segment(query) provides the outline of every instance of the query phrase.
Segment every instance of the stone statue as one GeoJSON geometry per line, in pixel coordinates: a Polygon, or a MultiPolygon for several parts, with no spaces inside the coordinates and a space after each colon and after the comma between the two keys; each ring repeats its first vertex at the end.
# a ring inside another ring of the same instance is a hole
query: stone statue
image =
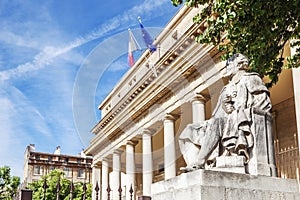
{"type": "Polygon", "coordinates": [[[223,156],[243,156],[245,165],[251,160],[253,156],[251,152],[255,143],[256,134],[261,134],[255,131],[251,126],[256,123],[260,123],[262,127],[266,125],[259,121],[253,121],[253,111],[261,113],[265,116],[272,108],[268,90],[260,77],[257,73],[251,73],[247,72],[248,66],[248,61],[247,57],[241,54],[236,54],[227,60],[225,77],[229,77],[229,82],[221,91],[217,105],[213,112],[212,117],[208,120],[193,124],[188,125],[179,136],[179,145],[187,166],[181,169],[185,171],[190,171],[196,169],[214,166],[216,161],[216,157],[223,156]]]}

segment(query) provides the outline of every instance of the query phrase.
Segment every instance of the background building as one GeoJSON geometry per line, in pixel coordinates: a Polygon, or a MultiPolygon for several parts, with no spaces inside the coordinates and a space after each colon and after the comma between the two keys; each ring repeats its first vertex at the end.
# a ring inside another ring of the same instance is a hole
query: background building
{"type": "Polygon", "coordinates": [[[92,170],[91,166],[93,158],[84,156],[84,154],[77,156],[64,155],[60,154],[60,146],[56,147],[56,149],[54,153],[35,152],[35,144],[31,144],[26,147],[24,158],[24,162],[23,187],[30,183],[34,181],[40,180],[43,175],[46,175],[53,170],[56,169],[62,170],[65,174],[65,178],[66,178],[74,182],[82,182],[91,183],[92,174],[92,170]]]}
{"type": "MultiPolygon", "coordinates": [[[[154,43],[157,47],[156,52],[145,51],[137,62],[124,76],[99,106],[102,117],[92,130],[95,135],[85,153],[93,156],[93,184],[100,183],[102,199],[107,197],[106,188],[110,185],[114,200],[118,198],[118,186],[123,187],[123,196],[129,199],[129,193],[127,192],[132,184],[136,196],[151,196],[151,183],[172,178],[181,173],[180,169],[185,163],[179,150],[177,137],[188,124],[198,122],[202,120],[209,119],[218,99],[220,91],[228,80],[222,78],[225,68],[225,63],[220,60],[221,53],[214,46],[195,43],[195,35],[200,34],[206,29],[205,24],[194,24],[192,19],[199,10],[195,8],[183,7],[170,21],[165,28],[156,38],[154,43]]],[[[276,152],[276,159],[279,176],[285,178],[296,178],[299,168],[299,153],[298,144],[300,121],[300,88],[295,85],[300,85],[299,81],[300,73],[299,69],[283,70],[277,84],[270,89],[272,105],[274,137],[276,152]]],[[[294,52],[288,45],[284,53],[288,56],[294,52]]]]}

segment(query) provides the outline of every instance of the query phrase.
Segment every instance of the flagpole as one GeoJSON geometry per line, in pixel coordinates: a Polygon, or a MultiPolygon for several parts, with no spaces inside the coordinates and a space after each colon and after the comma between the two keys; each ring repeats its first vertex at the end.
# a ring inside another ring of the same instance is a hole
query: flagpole
{"type": "Polygon", "coordinates": [[[158,77],[157,72],[155,68],[155,64],[152,64],[151,58],[151,54],[147,54],[149,55],[146,55],[146,59],[149,60],[149,67],[153,73],[155,77],[158,77]]]}
{"type": "Polygon", "coordinates": [[[130,28],[128,28],[128,29],[130,36],[130,38],[131,36],[134,41],[137,47],[136,51],[137,50],[140,50],[141,52],[142,49],[138,42],[137,41],[135,37],[130,28]]]}

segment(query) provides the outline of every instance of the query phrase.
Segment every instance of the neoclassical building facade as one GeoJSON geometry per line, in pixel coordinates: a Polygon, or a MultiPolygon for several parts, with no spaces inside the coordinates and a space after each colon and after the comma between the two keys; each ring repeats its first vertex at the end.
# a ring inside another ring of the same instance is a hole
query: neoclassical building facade
{"type": "Polygon", "coordinates": [[[27,187],[29,182],[30,183],[41,180],[44,176],[48,174],[55,169],[63,171],[65,174],[65,178],[76,183],[76,182],[80,182],[91,183],[92,173],[92,169],[91,167],[93,158],[82,155],[65,155],[60,153],[60,146],[56,147],[54,153],[50,153],[35,151],[35,144],[31,144],[26,147],[24,155],[23,180],[22,189],[27,187]]]}
{"type": "MultiPolygon", "coordinates": [[[[135,64],[124,76],[99,106],[102,118],[94,127],[91,132],[95,135],[85,153],[93,157],[93,173],[92,182],[99,185],[101,199],[107,199],[107,187],[111,188],[111,198],[120,199],[118,190],[121,185],[123,199],[130,199],[129,190],[132,186],[134,196],[151,196],[151,184],[155,182],[169,179],[181,174],[180,167],[184,167],[185,163],[180,152],[178,144],[178,136],[188,124],[198,122],[209,118],[218,100],[220,89],[229,81],[221,77],[225,69],[225,62],[220,60],[220,54],[214,46],[196,43],[195,36],[205,30],[205,24],[194,24],[192,18],[201,8],[194,9],[183,6],[156,38],[154,42],[157,47],[156,52],[145,51],[135,64]]],[[[276,161],[280,176],[284,177],[295,178],[296,170],[299,163],[298,139],[300,123],[300,89],[294,86],[300,85],[300,71],[296,69],[282,71],[278,84],[271,88],[271,99],[273,106],[273,124],[276,152],[276,161]],[[294,159],[294,164],[288,164],[287,156],[290,160],[294,159]]],[[[285,54],[290,55],[294,51],[287,46],[285,54]]]]}

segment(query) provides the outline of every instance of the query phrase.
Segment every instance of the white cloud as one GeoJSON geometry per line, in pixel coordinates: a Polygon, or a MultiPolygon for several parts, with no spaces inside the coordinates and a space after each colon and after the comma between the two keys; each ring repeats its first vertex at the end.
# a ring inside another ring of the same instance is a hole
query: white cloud
{"type": "MultiPolygon", "coordinates": [[[[44,47],[42,51],[34,56],[34,59],[31,61],[20,65],[15,68],[0,72],[0,81],[8,80],[12,78],[16,78],[20,76],[31,71],[37,70],[47,66],[56,58],[72,50],[73,49],[78,47],[98,38],[103,36],[107,33],[113,30],[122,29],[119,24],[128,24],[138,16],[146,13],[150,16],[156,15],[162,15],[163,13],[157,11],[163,11],[162,7],[165,7],[161,4],[170,3],[169,1],[160,1],[152,0],[150,1],[145,1],[144,3],[134,7],[131,9],[113,18],[100,26],[97,30],[90,33],[82,37],[79,37],[65,46],[58,47],[48,46],[44,47]]],[[[21,40],[20,38],[16,40],[21,40]]]]}
{"type": "Polygon", "coordinates": [[[1,148],[0,155],[0,166],[6,165],[10,166],[12,170],[12,174],[19,176],[22,176],[23,157],[26,146],[30,143],[34,143],[41,139],[45,141],[51,141],[52,137],[46,120],[38,110],[34,106],[23,94],[20,90],[10,85],[3,83],[0,87],[0,123],[1,131],[0,133],[1,137],[0,144],[1,148]]]}

